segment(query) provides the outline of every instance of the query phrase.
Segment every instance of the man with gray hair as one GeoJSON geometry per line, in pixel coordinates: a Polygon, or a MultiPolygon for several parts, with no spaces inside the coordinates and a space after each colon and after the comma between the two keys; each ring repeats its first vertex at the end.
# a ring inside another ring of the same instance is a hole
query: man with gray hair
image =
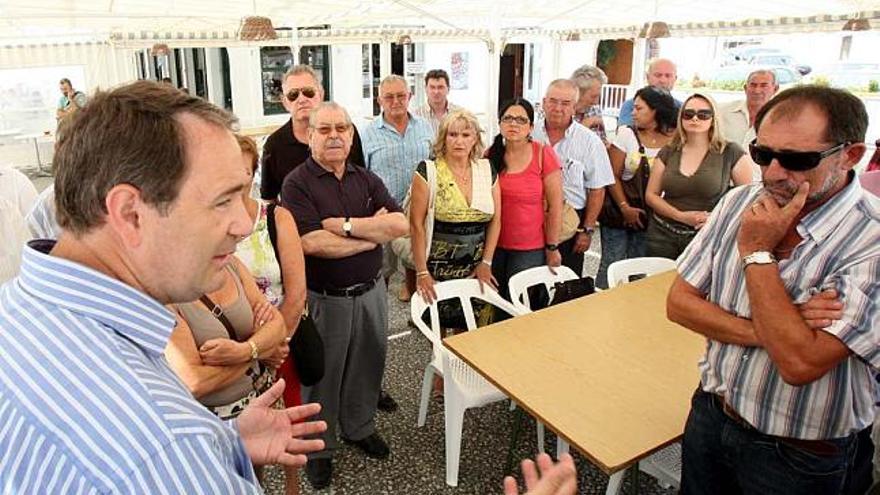
{"type": "MultiPolygon", "coordinates": [[[[412,114],[408,110],[411,94],[406,80],[398,75],[389,75],[381,81],[379,88],[379,103],[383,112],[362,131],[363,154],[367,168],[381,178],[396,203],[402,204],[409,190],[417,165],[431,156],[434,138],[434,132],[429,123],[423,119],[412,114]]],[[[395,253],[390,246],[386,246],[383,273],[386,280],[398,271],[400,261],[399,254],[406,258],[406,253],[395,253]]],[[[408,300],[411,292],[405,283],[399,297],[403,300],[408,300]]],[[[410,289],[414,288],[414,272],[412,272],[410,289]]]]}
{"type": "Polygon", "coordinates": [[[385,281],[381,274],[384,244],[407,233],[408,221],[377,175],[347,160],[352,147],[353,127],[345,109],[335,103],[327,102],[318,105],[311,113],[309,139],[312,156],[287,176],[283,185],[282,204],[293,213],[301,238],[305,259],[309,309],[324,343],[325,359],[325,375],[315,386],[303,388],[303,399],[322,404],[321,418],[327,421],[328,431],[322,436],[327,449],[310,456],[305,472],[315,490],[329,486],[332,476],[332,455],[337,448],[336,425],[340,426],[342,438],[363,450],[369,457],[383,459],[389,455],[389,447],[377,432],[374,419],[385,365],[387,321],[387,302],[385,281]]]}
{"type": "Polygon", "coordinates": [[[575,105],[575,121],[594,131],[604,143],[606,140],[606,133],[600,104],[602,85],[606,84],[608,80],[606,74],[599,68],[591,65],[585,64],[574,71],[570,79],[578,86],[580,96],[575,105]]]}
{"type": "Polygon", "coordinates": [[[549,85],[542,103],[545,118],[537,120],[532,133],[533,138],[550,144],[559,157],[563,173],[563,185],[565,201],[577,211],[579,222],[575,235],[558,246],[562,259],[562,263],[581,275],[583,270],[583,255],[590,247],[598,216],[603,203],[606,186],[614,183],[614,177],[606,148],[597,135],[573,119],[576,102],[580,100],[578,87],[570,79],[557,79],[549,85]]]}
{"type": "MultiPolygon", "coordinates": [[[[677,70],[676,66],[671,60],[663,58],[658,58],[649,62],[648,69],[646,73],[646,77],[648,85],[671,92],[674,87],[677,80],[677,70]]],[[[633,126],[634,124],[632,115],[634,103],[634,99],[625,100],[619,111],[618,126],[633,126]]],[[[675,101],[677,110],[681,107],[682,102],[676,99],[675,101]]]]}
{"type": "Polygon", "coordinates": [[[726,139],[741,145],[747,150],[749,144],[756,136],[754,125],[756,117],[761,108],[775,95],[779,88],[774,71],[767,69],[759,69],[750,73],[743,87],[746,96],[745,100],[737,100],[722,106],[719,113],[721,118],[722,128],[726,139]]]}
{"type": "MultiPolygon", "coordinates": [[[[261,163],[260,197],[264,200],[277,202],[284,180],[288,173],[309,158],[310,154],[308,143],[310,111],[324,99],[324,90],[318,79],[317,73],[308,65],[298,65],[290,68],[285,74],[282,83],[283,93],[281,102],[290,114],[291,119],[268,137],[263,148],[261,163]]],[[[354,146],[349,160],[359,166],[365,165],[360,149],[360,139],[355,128],[353,138],[354,146]]]]}

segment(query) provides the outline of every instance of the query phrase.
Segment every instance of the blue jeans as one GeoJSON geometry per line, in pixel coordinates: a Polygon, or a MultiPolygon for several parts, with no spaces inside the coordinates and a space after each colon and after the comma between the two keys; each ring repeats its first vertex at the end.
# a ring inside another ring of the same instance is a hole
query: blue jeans
{"type": "Polygon", "coordinates": [[[698,390],[692,398],[692,407],[688,418],[682,443],[682,466],[681,495],[708,494],[754,494],[817,495],[842,493],[848,474],[853,464],[856,447],[856,435],[823,441],[821,449],[806,447],[794,440],[764,434],[731,418],[723,410],[721,399],[717,396],[698,390]]]}
{"type": "Polygon", "coordinates": [[[645,256],[646,249],[645,244],[645,232],[632,230],[607,227],[602,226],[601,230],[602,252],[596,283],[597,287],[604,289],[608,289],[607,274],[607,269],[613,263],[621,260],[645,256]]]}

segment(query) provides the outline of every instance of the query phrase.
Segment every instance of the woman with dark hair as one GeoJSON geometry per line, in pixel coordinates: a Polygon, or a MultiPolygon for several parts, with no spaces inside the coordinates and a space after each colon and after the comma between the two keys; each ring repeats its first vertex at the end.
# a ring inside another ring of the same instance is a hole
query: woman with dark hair
{"type": "Polygon", "coordinates": [[[635,93],[633,108],[633,126],[620,126],[609,150],[609,155],[616,182],[606,188],[606,205],[617,210],[612,218],[600,218],[602,246],[602,255],[597,278],[597,286],[607,288],[607,268],[614,262],[629,258],[645,256],[644,236],[648,220],[644,199],[651,162],[661,149],[672,140],[676,126],[677,109],[673,97],[664,89],[646,85],[635,93]],[[624,182],[628,186],[625,191],[624,182]]]}
{"type": "Polygon", "coordinates": [[[518,98],[503,103],[499,112],[500,134],[496,136],[487,154],[490,161],[498,173],[503,211],[499,240],[492,263],[492,270],[503,295],[507,296],[507,282],[511,276],[525,269],[546,264],[555,267],[561,265],[561,255],[558,250],[558,239],[562,222],[563,195],[560,161],[551,146],[532,141],[530,137],[534,121],[534,108],[528,101],[518,98]]]}
{"type": "Polygon", "coordinates": [[[706,222],[712,209],[733,184],[738,186],[751,182],[753,165],[750,158],[738,144],[724,140],[715,103],[709,96],[697,93],[685,100],[678,118],[678,129],[670,144],[663,148],[654,160],[646,192],[647,205],[653,210],[646,234],[646,255],[676,259],[706,222]]]}

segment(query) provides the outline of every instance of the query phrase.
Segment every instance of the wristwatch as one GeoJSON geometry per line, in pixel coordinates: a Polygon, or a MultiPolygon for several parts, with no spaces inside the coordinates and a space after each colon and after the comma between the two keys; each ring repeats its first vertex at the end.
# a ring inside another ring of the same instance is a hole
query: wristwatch
{"type": "Polygon", "coordinates": [[[595,228],[593,227],[579,227],[576,229],[576,233],[585,233],[589,235],[593,234],[595,230],[595,228]]]}
{"type": "Polygon", "coordinates": [[[352,224],[350,220],[350,217],[346,217],[342,225],[342,229],[346,237],[351,237],[352,228],[352,224]]]}
{"type": "Polygon", "coordinates": [[[558,244],[546,244],[545,247],[546,250],[551,251],[557,251],[558,249],[558,244]]]}
{"type": "Polygon", "coordinates": [[[744,267],[748,266],[752,264],[757,264],[761,265],[777,263],[776,257],[771,253],[767,251],[756,251],[752,253],[744,256],[742,260],[744,267]]]}

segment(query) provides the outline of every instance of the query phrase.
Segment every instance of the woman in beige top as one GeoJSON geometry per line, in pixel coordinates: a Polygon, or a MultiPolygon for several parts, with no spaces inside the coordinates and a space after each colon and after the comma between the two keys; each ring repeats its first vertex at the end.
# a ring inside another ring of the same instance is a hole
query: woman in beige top
{"type": "Polygon", "coordinates": [[[714,101],[710,97],[698,93],[689,97],[684,103],[679,114],[677,132],[671,143],[663,148],[654,159],[646,191],[646,202],[652,211],[646,234],[646,255],[676,259],[707,220],[711,211],[732,183],[737,186],[751,182],[752,162],[740,145],[724,140],[714,101]]]}
{"type": "Polygon", "coordinates": [[[236,417],[248,402],[274,381],[274,371],[288,354],[287,333],[283,318],[261,293],[249,271],[237,258],[231,256],[230,264],[224,269],[225,276],[223,287],[206,295],[224,314],[234,330],[231,336],[222,322],[211,311],[206,302],[200,301],[176,305],[178,324],[172,334],[165,353],[170,365],[199,401],[223,419],[236,417]]]}

